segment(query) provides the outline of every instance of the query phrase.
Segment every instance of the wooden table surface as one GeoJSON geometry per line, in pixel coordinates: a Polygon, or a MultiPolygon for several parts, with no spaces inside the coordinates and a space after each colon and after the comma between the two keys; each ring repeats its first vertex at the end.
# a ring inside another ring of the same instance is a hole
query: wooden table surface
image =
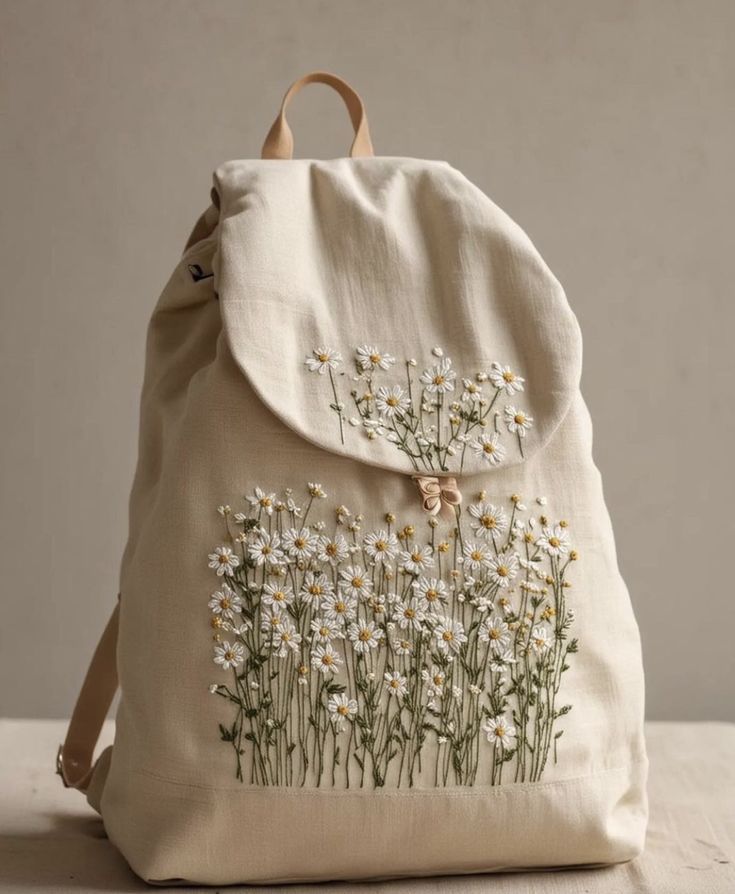
{"type": "MultiPolygon", "coordinates": [[[[584,894],[649,894],[735,894],[735,725],[711,723],[651,723],[646,727],[651,765],[649,790],[651,818],[645,855],[631,863],[605,869],[412,880],[381,883],[306,885],[246,890],[314,894],[321,889],[336,894],[352,891],[362,894],[418,894],[435,891],[450,894],[584,894]]],[[[136,878],[105,835],[101,820],[78,793],[64,790],[52,771],[56,749],[66,725],[59,721],[0,720],[0,891],[27,894],[37,892],[134,892],[155,890],[136,878]]],[[[112,740],[112,724],[105,731],[105,741],[112,740]]],[[[187,892],[216,890],[186,887],[187,892]]],[[[227,888],[228,894],[246,888],[227,888]]]]}

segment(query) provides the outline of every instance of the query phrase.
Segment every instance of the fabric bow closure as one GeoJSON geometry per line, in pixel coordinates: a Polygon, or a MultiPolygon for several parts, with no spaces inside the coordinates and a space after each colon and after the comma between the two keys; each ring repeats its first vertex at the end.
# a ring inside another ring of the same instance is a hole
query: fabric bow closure
{"type": "Polygon", "coordinates": [[[455,508],[462,503],[462,495],[458,487],[456,477],[446,477],[414,475],[413,479],[417,485],[421,496],[423,509],[433,516],[441,515],[448,519],[453,519],[455,515],[455,508]]]}

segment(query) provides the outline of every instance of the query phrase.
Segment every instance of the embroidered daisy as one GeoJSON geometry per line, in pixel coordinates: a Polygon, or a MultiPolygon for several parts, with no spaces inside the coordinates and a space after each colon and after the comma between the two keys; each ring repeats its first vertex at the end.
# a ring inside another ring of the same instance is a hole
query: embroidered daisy
{"type": "Polygon", "coordinates": [[[375,622],[360,621],[351,624],[348,630],[348,636],[353,645],[354,651],[358,653],[367,653],[378,646],[383,637],[382,631],[376,627],[375,622]]]}
{"type": "Polygon", "coordinates": [[[476,536],[482,539],[491,539],[506,532],[508,527],[508,518],[504,510],[486,502],[470,505],[468,512],[476,521],[471,524],[476,536]]]}
{"type": "Polygon", "coordinates": [[[339,639],[344,638],[344,633],[336,620],[324,617],[314,618],[311,622],[310,627],[314,635],[314,639],[320,643],[327,643],[334,639],[339,639]]]}
{"type": "Polygon", "coordinates": [[[513,372],[509,366],[504,366],[497,362],[493,362],[488,376],[492,384],[496,389],[501,390],[510,396],[516,392],[522,392],[524,389],[524,379],[513,372]]]}
{"type": "Polygon", "coordinates": [[[456,373],[452,368],[450,358],[444,358],[436,365],[426,370],[421,374],[420,379],[421,383],[425,385],[426,391],[433,394],[441,394],[450,392],[454,390],[454,381],[456,378],[456,373]]]}
{"type": "Polygon", "coordinates": [[[302,587],[299,594],[302,600],[313,607],[314,611],[319,609],[323,599],[332,595],[334,591],[332,584],[324,573],[310,571],[305,574],[302,587]]]}
{"type": "Polygon", "coordinates": [[[396,602],[393,617],[399,628],[403,630],[408,629],[419,631],[425,618],[425,612],[422,606],[422,600],[415,596],[405,601],[400,600],[396,602]]]}
{"type": "Polygon", "coordinates": [[[235,669],[241,665],[244,661],[244,647],[239,643],[235,643],[231,645],[227,640],[214,646],[214,662],[222,667],[223,670],[235,669]]]}
{"type": "Polygon", "coordinates": [[[510,630],[507,623],[500,616],[495,616],[484,620],[479,629],[478,638],[481,642],[488,643],[496,652],[504,650],[508,645],[510,641],[510,630]]]}
{"type": "Polygon", "coordinates": [[[341,731],[344,727],[344,722],[354,718],[358,710],[358,704],[356,700],[348,698],[347,694],[341,693],[335,693],[330,696],[328,700],[327,707],[331,720],[337,730],[341,731]]]}
{"type": "Polygon", "coordinates": [[[272,566],[277,565],[283,562],[285,558],[283,551],[280,548],[280,540],[277,532],[271,535],[261,530],[255,540],[250,544],[248,549],[251,560],[258,566],[272,566]]]}
{"type": "Polygon", "coordinates": [[[336,351],[327,347],[320,347],[312,350],[312,355],[306,358],[305,363],[309,370],[323,375],[330,370],[335,370],[342,360],[341,355],[336,351]]]}
{"type": "Polygon", "coordinates": [[[391,671],[384,674],[385,689],[390,696],[401,697],[407,695],[407,679],[397,671],[391,671]]]}
{"type": "Polygon", "coordinates": [[[215,548],[213,553],[208,555],[209,563],[208,567],[212,569],[216,569],[217,576],[224,576],[222,575],[232,576],[236,567],[240,564],[240,560],[233,552],[231,548],[222,546],[215,548]]]}
{"type": "Polygon", "coordinates": [[[373,587],[373,583],[364,570],[359,566],[348,566],[340,572],[340,588],[348,597],[365,600],[369,598],[373,587]]]}
{"type": "Polygon", "coordinates": [[[497,432],[490,435],[483,435],[471,443],[471,447],[476,456],[480,457],[486,461],[489,465],[497,465],[501,463],[505,456],[505,449],[499,441],[499,436],[497,432]]]}
{"type": "Polygon", "coordinates": [[[410,655],[413,649],[413,645],[410,640],[404,639],[400,639],[396,640],[393,640],[391,644],[393,649],[397,655],[410,655]]]}
{"type": "Polygon", "coordinates": [[[355,618],[357,611],[357,600],[353,597],[349,596],[341,591],[337,593],[329,595],[324,601],[323,606],[325,617],[335,622],[347,623],[351,621],[355,618]]]}
{"type": "Polygon", "coordinates": [[[286,552],[293,558],[300,560],[306,560],[313,554],[317,546],[317,538],[309,529],[304,527],[299,530],[294,529],[290,529],[284,532],[282,536],[282,545],[286,552]]]}
{"type": "Polygon", "coordinates": [[[463,644],[467,642],[467,636],[461,623],[448,617],[440,618],[434,629],[433,634],[435,638],[438,649],[445,654],[459,652],[463,644]]]}
{"type": "Polygon", "coordinates": [[[316,482],[309,482],[307,487],[310,497],[317,499],[325,499],[327,495],[323,488],[321,484],[316,482]]]}
{"type": "Polygon", "coordinates": [[[290,605],[294,599],[294,593],[290,586],[284,585],[267,584],[263,587],[262,598],[262,603],[266,606],[277,606],[275,607],[290,605]]]}
{"type": "Polygon", "coordinates": [[[506,671],[508,665],[516,663],[516,661],[511,650],[505,649],[504,651],[496,653],[492,653],[489,668],[494,672],[501,673],[506,671]]]}
{"type": "Polygon", "coordinates": [[[520,437],[525,437],[526,432],[532,428],[534,419],[521,410],[517,409],[513,406],[506,406],[504,412],[505,422],[509,432],[517,434],[520,437]]]}
{"type": "Polygon", "coordinates": [[[433,551],[430,546],[421,547],[415,546],[409,551],[402,551],[400,555],[400,564],[402,568],[412,574],[419,574],[434,565],[433,551]]]}
{"type": "Polygon", "coordinates": [[[311,654],[311,663],[313,668],[325,675],[338,673],[343,662],[340,656],[330,643],[316,647],[311,654]]]}
{"type": "Polygon", "coordinates": [[[500,715],[494,718],[489,718],[483,723],[482,728],[486,735],[489,742],[502,749],[513,747],[517,734],[515,728],[504,716],[500,715]]]}
{"type": "Polygon", "coordinates": [[[518,556],[514,553],[500,553],[499,555],[491,557],[488,563],[489,573],[490,580],[499,587],[504,588],[508,588],[518,572],[518,556]]]}
{"type": "Polygon", "coordinates": [[[217,591],[212,595],[208,604],[214,615],[221,615],[223,618],[232,619],[233,615],[241,613],[243,604],[241,598],[228,586],[224,585],[221,591],[217,591]]]}
{"type": "Polygon", "coordinates": [[[467,543],[463,550],[464,567],[465,571],[474,574],[478,573],[484,568],[490,567],[493,555],[489,547],[483,543],[467,543]]]}
{"type": "Polygon", "coordinates": [[[446,673],[442,668],[436,665],[432,665],[429,671],[425,667],[421,673],[421,677],[425,682],[429,683],[435,694],[441,694],[446,681],[446,673]]]}
{"type": "Polygon", "coordinates": [[[274,632],[271,641],[271,645],[276,656],[280,658],[286,657],[291,652],[298,652],[302,638],[289,618],[274,632]]]}
{"type": "Polygon", "coordinates": [[[530,646],[538,656],[542,656],[551,646],[551,642],[548,629],[542,625],[538,625],[533,628],[531,632],[530,642],[530,646]]]}
{"type": "Polygon", "coordinates": [[[365,344],[356,349],[356,355],[358,366],[364,371],[377,370],[375,369],[388,370],[395,362],[395,358],[389,354],[380,351],[377,347],[365,344]]]}
{"type": "Polygon", "coordinates": [[[395,385],[391,387],[381,386],[378,390],[376,396],[376,406],[378,411],[387,418],[390,419],[396,416],[402,416],[411,406],[410,400],[404,389],[400,385],[395,385]]]}
{"type": "Polygon", "coordinates": [[[276,635],[274,634],[288,622],[290,623],[288,617],[282,609],[277,606],[271,606],[261,614],[261,631],[272,637],[276,635]]]}
{"type": "Polygon", "coordinates": [[[379,531],[369,533],[364,539],[364,547],[367,554],[373,559],[376,564],[383,564],[388,562],[395,557],[399,546],[397,536],[393,533],[389,533],[383,529],[379,531]]]}
{"type": "Polygon", "coordinates": [[[419,598],[425,603],[428,610],[436,612],[441,604],[447,597],[447,586],[443,580],[435,578],[429,578],[421,577],[414,585],[414,591],[419,598]]]}
{"type": "Polygon", "coordinates": [[[482,398],[482,387],[472,380],[467,378],[462,378],[463,390],[461,397],[461,401],[465,403],[472,403],[478,401],[482,398]]]}
{"type": "Polygon", "coordinates": [[[543,527],[542,534],[535,543],[545,552],[551,556],[559,556],[566,555],[569,551],[569,538],[566,529],[560,525],[556,525],[552,527],[543,527]]]}
{"type": "Polygon", "coordinates": [[[337,565],[348,557],[349,553],[349,548],[346,539],[341,535],[337,535],[333,538],[324,536],[320,538],[317,545],[316,556],[320,562],[327,562],[333,565],[337,565]]]}
{"type": "Polygon", "coordinates": [[[272,515],[275,504],[275,493],[266,494],[260,487],[256,487],[252,495],[247,495],[245,498],[250,505],[255,509],[265,511],[268,515],[272,515]]]}

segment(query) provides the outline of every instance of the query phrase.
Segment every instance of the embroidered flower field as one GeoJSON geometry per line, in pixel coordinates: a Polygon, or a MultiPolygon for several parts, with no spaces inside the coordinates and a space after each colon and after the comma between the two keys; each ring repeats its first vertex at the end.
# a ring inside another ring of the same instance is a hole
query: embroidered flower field
{"type": "Polygon", "coordinates": [[[524,379],[506,365],[493,361],[489,373],[479,372],[470,377],[459,378],[451,360],[440,347],[433,348],[433,362],[418,374],[415,359],[405,360],[403,376],[399,382],[393,381],[396,358],[367,343],[355,349],[352,374],[342,371],[343,359],[339,352],[329,347],[316,347],[305,360],[307,370],[329,379],[330,409],[337,414],[341,443],[345,443],[346,421],[350,427],[361,428],[369,439],[384,438],[408,457],[414,470],[439,471],[462,470],[468,449],[492,467],[505,461],[508,449],[503,439],[509,435],[522,458],[524,439],[533,426],[533,418],[515,405],[505,404],[501,413],[498,402],[501,395],[510,398],[524,390],[524,379]],[[349,382],[352,416],[347,411],[347,405],[340,395],[343,378],[349,382]]]}
{"type": "Polygon", "coordinates": [[[342,506],[325,513],[326,495],[319,484],[310,484],[304,501],[287,491],[281,497],[258,488],[246,498],[247,512],[219,507],[225,528],[224,542],[208,556],[219,587],[209,598],[215,662],[225,677],[209,688],[230,705],[220,726],[220,738],[232,748],[237,779],[256,785],[355,787],[465,786],[539,780],[563,733],[556,722],[572,708],[559,700],[560,685],[578,641],[567,636],[574,614],[567,606],[567,571],[578,555],[571,547],[567,522],[534,517],[516,495],[503,506],[489,503],[484,493],[462,511],[458,506],[453,528],[431,518],[422,530],[397,526],[394,516],[387,513],[380,529],[362,532],[362,518],[342,506]]]}

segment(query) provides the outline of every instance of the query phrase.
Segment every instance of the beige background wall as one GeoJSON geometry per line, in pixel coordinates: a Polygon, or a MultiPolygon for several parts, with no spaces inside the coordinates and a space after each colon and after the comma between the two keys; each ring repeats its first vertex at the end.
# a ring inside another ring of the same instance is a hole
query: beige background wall
{"type": "MultiPolygon", "coordinates": [[[[89,654],[112,604],[126,527],[126,503],[134,458],[146,319],[194,219],[207,201],[210,171],[223,159],[255,155],[288,82],[313,67],[335,70],[354,82],[367,102],[378,152],[446,159],[464,172],[522,224],[565,285],[586,337],[584,390],[596,424],[596,459],[604,474],[622,564],[643,630],[651,718],[735,718],[735,619],[733,613],[733,398],[735,299],[733,292],[735,5],[728,0],[679,2],[398,0],[281,0],[266,3],[172,0],[1,0],[2,234],[0,241],[0,318],[1,520],[0,715],[62,716],[69,712],[89,654]]],[[[302,94],[291,116],[301,155],[341,155],[349,139],[345,113],[323,87],[302,94]]]]}

